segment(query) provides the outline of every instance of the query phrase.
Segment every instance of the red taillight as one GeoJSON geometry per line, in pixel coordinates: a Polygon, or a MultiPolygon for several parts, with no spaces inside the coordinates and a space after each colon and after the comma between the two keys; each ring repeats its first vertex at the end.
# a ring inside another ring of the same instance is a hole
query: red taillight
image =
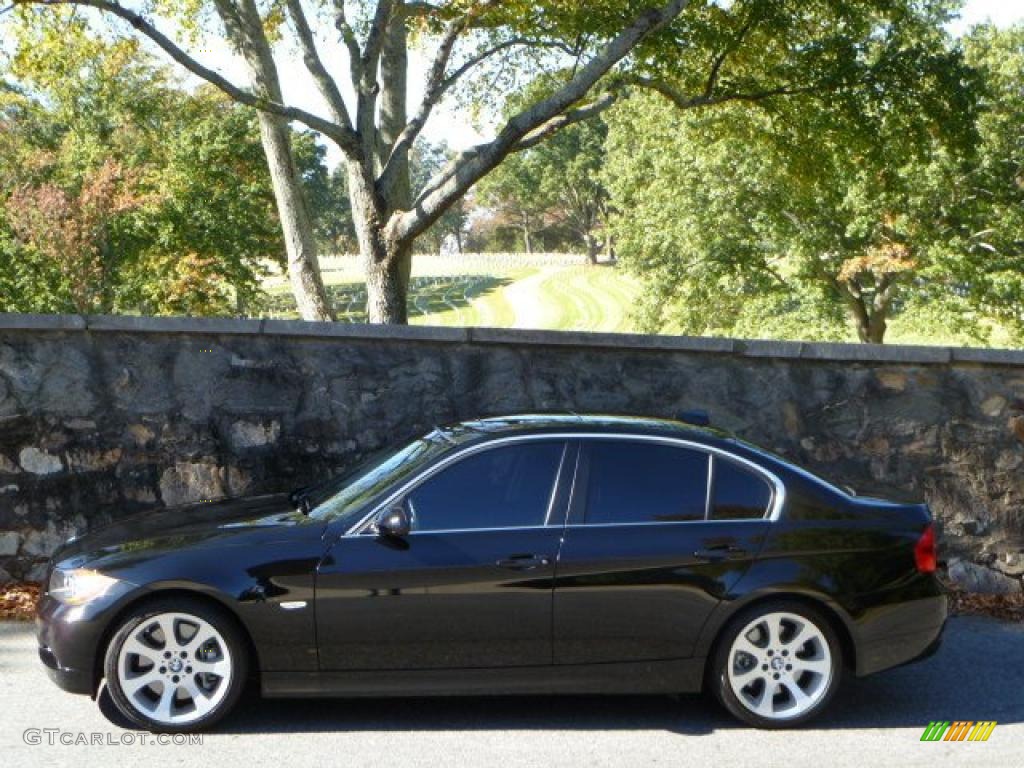
{"type": "Polygon", "coordinates": [[[914,551],[916,568],[920,573],[931,573],[935,572],[937,565],[937,556],[935,538],[934,525],[929,523],[926,527],[915,545],[914,551]]]}

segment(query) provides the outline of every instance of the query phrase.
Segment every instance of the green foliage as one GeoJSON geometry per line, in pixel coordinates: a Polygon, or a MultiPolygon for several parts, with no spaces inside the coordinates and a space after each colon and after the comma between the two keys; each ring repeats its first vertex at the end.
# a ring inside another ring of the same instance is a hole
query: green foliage
{"type": "Polygon", "coordinates": [[[281,263],[283,251],[275,204],[253,113],[235,105],[213,89],[205,88],[190,96],[176,95],[181,104],[164,121],[165,141],[161,148],[158,167],[152,170],[154,205],[147,220],[139,223],[144,230],[142,269],[131,276],[138,293],[125,298],[147,313],[230,313],[258,309],[260,298],[259,284],[265,273],[265,258],[281,263]],[[186,285],[201,283],[200,296],[190,298],[186,285]]]}
{"type": "Polygon", "coordinates": [[[237,106],[208,86],[188,94],[132,40],[106,41],[75,14],[29,14],[15,27],[15,46],[6,67],[19,86],[0,91],[0,149],[5,160],[0,169],[0,311],[144,312],[150,314],[228,314],[257,308],[266,259],[281,259],[282,246],[274,202],[253,112],[237,106]]]}
{"type": "MultiPolygon", "coordinates": [[[[881,341],[892,315],[928,315],[981,341],[992,329],[991,317],[1020,322],[1021,229],[1009,209],[1020,210],[1020,183],[1014,183],[1006,143],[1019,140],[1021,93],[994,81],[990,67],[966,68],[958,49],[919,29],[913,46],[940,46],[915,78],[908,68],[905,83],[877,97],[862,95],[838,109],[832,100],[800,95],[768,101],[758,111],[732,105],[683,114],[654,97],[637,97],[611,116],[610,158],[605,172],[616,207],[623,211],[615,228],[624,264],[645,279],[645,322],[650,329],[668,324],[689,332],[811,338],[849,338],[853,330],[862,341],[881,341]],[[984,79],[988,101],[979,119],[970,99],[980,91],[979,78],[984,79]],[[948,74],[940,78],[932,72],[933,61],[943,61],[948,74]]],[[[1022,55],[1019,42],[990,55],[1007,69],[1007,83],[1017,71],[1005,61],[1022,55]]],[[[979,31],[967,47],[972,52],[992,33],[979,31]]]]}
{"type": "Polygon", "coordinates": [[[971,283],[971,300],[979,308],[1018,329],[1024,327],[1024,174],[1024,93],[1021,88],[1024,78],[1024,23],[1005,30],[984,26],[976,27],[964,40],[967,61],[983,73],[984,87],[978,124],[979,140],[975,162],[965,169],[959,183],[968,189],[962,198],[969,211],[971,231],[966,241],[972,257],[984,263],[985,268],[979,279],[971,283]]]}

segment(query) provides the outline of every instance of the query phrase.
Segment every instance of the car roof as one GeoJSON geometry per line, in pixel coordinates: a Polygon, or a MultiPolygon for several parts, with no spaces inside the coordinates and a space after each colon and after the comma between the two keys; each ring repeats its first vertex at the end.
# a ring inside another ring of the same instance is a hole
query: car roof
{"type": "Polygon", "coordinates": [[[643,416],[565,412],[550,413],[530,413],[477,419],[461,422],[441,428],[447,437],[457,442],[469,442],[478,439],[491,439],[522,434],[533,434],[549,432],[568,433],[649,434],[700,440],[706,442],[732,438],[731,434],[722,430],[669,419],[643,416]]]}

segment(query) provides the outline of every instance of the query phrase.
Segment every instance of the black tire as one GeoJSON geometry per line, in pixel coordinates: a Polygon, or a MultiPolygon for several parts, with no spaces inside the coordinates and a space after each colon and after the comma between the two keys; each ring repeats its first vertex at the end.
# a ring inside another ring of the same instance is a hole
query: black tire
{"type": "Polygon", "coordinates": [[[804,724],[821,713],[825,709],[840,685],[843,671],[843,656],[841,644],[830,622],[823,612],[802,601],[780,599],[761,603],[740,612],[730,621],[722,633],[715,647],[709,672],[709,687],[719,702],[736,718],[755,727],[767,729],[791,728],[804,724]],[[728,677],[728,663],[730,651],[741,632],[753,621],[773,613],[793,614],[812,624],[827,644],[830,658],[830,674],[818,699],[805,711],[797,715],[773,717],[764,717],[753,711],[736,695],[728,677]]]}
{"type": "Polygon", "coordinates": [[[134,725],[153,732],[170,733],[186,733],[207,729],[225,717],[236,705],[246,685],[249,666],[248,645],[235,619],[224,610],[198,599],[168,597],[147,601],[122,618],[107,647],[104,660],[104,671],[107,689],[118,712],[134,725]],[[226,691],[213,708],[202,716],[189,722],[166,723],[152,718],[135,705],[123,689],[118,668],[121,649],[137,628],[149,619],[164,613],[186,614],[204,621],[216,630],[224,641],[229,656],[231,672],[226,687],[226,691]]]}

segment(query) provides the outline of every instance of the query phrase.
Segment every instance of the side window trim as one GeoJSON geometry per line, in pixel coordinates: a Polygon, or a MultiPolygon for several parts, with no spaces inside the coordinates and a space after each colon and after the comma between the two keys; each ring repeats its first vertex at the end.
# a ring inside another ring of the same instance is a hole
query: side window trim
{"type": "Polygon", "coordinates": [[[560,461],[546,515],[544,528],[559,527],[564,528],[567,522],[579,462],[580,450],[578,441],[566,440],[564,444],[562,457],[560,461]],[[560,519],[555,519],[555,514],[559,514],[560,519]]]}
{"type": "MultiPolygon", "coordinates": [[[[376,516],[384,509],[444,466],[478,451],[525,441],[540,440],[557,440],[580,443],[576,472],[572,486],[569,511],[565,527],[581,527],[582,517],[577,523],[577,499],[582,495],[579,490],[586,480],[587,458],[584,454],[587,440],[628,440],[647,441],[692,448],[714,456],[719,456],[734,461],[751,470],[767,481],[772,488],[773,494],[769,512],[764,518],[712,521],[718,523],[745,523],[778,520],[785,502],[785,487],[775,474],[744,457],[718,447],[706,445],[683,438],[659,435],[623,433],[598,433],[568,432],[515,436],[497,439],[456,451],[401,485],[345,532],[343,536],[356,536],[367,532],[376,516]]],[[[641,523],[632,523],[626,525],[675,525],[701,523],[708,520],[668,521],[641,523]]],[[[623,525],[622,524],[593,524],[589,527],[605,525],[623,525]]],[[[543,529],[552,526],[536,526],[543,529]]]]}
{"type": "Polygon", "coordinates": [[[707,481],[705,499],[705,504],[704,521],[710,521],[712,512],[713,499],[715,476],[715,464],[719,457],[709,452],[708,455],[708,464],[707,481]]]}

